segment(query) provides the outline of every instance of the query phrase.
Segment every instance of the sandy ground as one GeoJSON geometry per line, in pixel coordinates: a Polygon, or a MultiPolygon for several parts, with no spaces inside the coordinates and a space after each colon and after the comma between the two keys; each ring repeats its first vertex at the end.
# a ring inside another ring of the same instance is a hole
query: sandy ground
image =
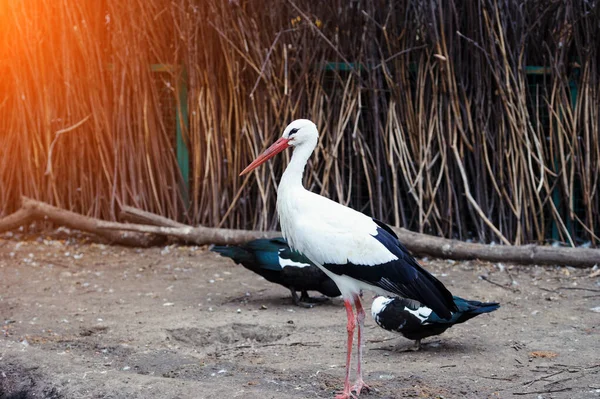
{"type": "MultiPolygon", "coordinates": [[[[84,236],[74,239],[65,231],[42,236],[6,235],[0,240],[0,398],[329,398],[342,386],[345,354],[345,311],[339,298],[309,310],[292,306],[288,291],[203,248],[174,246],[142,250],[92,243],[84,236]]],[[[360,398],[600,398],[600,278],[588,269],[527,267],[476,262],[453,262],[425,259],[422,263],[448,286],[454,294],[471,299],[501,301],[501,310],[478,317],[427,340],[421,352],[406,352],[413,342],[378,328],[369,316],[366,323],[365,380],[375,389],[360,398]],[[502,287],[481,279],[481,274],[502,287]]],[[[369,307],[371,294],[364,296],[369,307]]]]}

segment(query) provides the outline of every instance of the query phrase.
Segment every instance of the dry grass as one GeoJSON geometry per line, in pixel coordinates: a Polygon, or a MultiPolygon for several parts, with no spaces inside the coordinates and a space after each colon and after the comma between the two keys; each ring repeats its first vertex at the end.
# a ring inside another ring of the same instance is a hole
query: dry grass
{"type": "Polygon", "coordinates": [[[501,1],[464,2],[376,1],[347,2],[208,0],[149,0],[85,2],[35,0],[30,2],[0,1],[0,19],[5,33],[0,39],[0,214],[14,211],[22,194],[93,216],[114,220],[120,204],[128,204],[191,223],[238,228],[275,228],[275,188],[286,159],[274,161],[251,176],[239,179],[236,174],[295,118],[311,117],[321,129],[321,140],[305,181],[309,188],[395,225],[448,237],[517,243],[540,242],[553,236],[566,243],[591,239],[597,246],[600,227],[600,122],[599,13],[593,2],[501,1]],[[175,112],[182,81],[188,88],[189,128],[184,135],[191,152],[189,206],[185,203],[175,149],[175,112]],[[529,75],[526,66],[544,66],[545,74],[529,75]],[[164,72],[152,72],[151,64],[174,65],[164,72]],[[571,85],[577,81],[576,99],[571,85]]]}

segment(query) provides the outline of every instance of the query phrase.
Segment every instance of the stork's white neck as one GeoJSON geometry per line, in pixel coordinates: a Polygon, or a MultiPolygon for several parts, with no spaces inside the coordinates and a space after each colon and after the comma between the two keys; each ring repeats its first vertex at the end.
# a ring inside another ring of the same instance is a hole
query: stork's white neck
{"type": "Polygon", "coordinates": [[[317,144],[315,139],[314,141],[306,141],[298,145],[294,148],[290,163],[289,163],[282,176],[280,184],[278,188],[278,195],[280,195],[289,189],[299,187],[303,188],[302,181],[303,173],[308,160],[317,144]]]}
{"type": "Polygon", "coordinates": [[[308,160],[316,145],[318,139],[316,134],[314,140],[301,142],[296,147],[295,145],[291,160],[283,174],[278,188],[277,205],[277,210],[283,235],[292,249],[297,249],[297,241],[295,236],[294,223],[294,218],[303,212],[299,212],[299,208],[304,202],[302,198],[307,191],[303,186],[302,181],[303,173],[308,160]]]}

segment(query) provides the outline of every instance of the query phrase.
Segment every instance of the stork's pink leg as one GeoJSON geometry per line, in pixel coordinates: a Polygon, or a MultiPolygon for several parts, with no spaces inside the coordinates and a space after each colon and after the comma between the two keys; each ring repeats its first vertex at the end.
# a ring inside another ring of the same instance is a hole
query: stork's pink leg
{"type": "Polygon", "coordinates": [[[351,357],[353,342],[354,331],[356,324],[356,320],[353,312],[352,303],[348,300],[344,300],[344,304],[347,312],[347,333],[348,331],[347,346],[346,373],[343,392],[340,393],[335,396],[336,399],[344,399],[355,398],[355,395],[352,394],[349,380],[349,376],[351,364],[351,357]]]}
{"type": "Polygon", "coordinates": [[[355,385],[350,389],[358,394],[359,396],[362,390],[368,390],[371,388],[364,383],[362,376],[362,364],[363,350],[364,338],[362,330],[364,326],[365,312],[363,308],[359,297],[355,295],[354,300],[357,312],[358,332],[358,348],[357,355],[358,353],[357,375],[357,379],[355,385]]]}

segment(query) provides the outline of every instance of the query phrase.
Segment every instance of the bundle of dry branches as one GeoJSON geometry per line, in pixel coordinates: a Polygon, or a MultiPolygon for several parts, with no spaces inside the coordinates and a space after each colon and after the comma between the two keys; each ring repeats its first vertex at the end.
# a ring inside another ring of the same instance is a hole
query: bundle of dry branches
{"type": "Polygon", "coordinates": [[[429,2],[369,0],[345,3],[301,0],[255,2],[251,1],[148,0],[81,2],[1,2],[0,17],[5,33],[0,41],[0,215],[16,210],[22,194],[92,216],[114,221],[119,205],[132,205],[185,223],[219,227],[275,230],[275,195],[277,180],[285,161],[275,161],[248,178],[239,179],[236,174],[294,118],[311,117],[321,129],[321,141],[306,180],[307,187],[397,226],[446,237],[521,244],[553,238],[573,245],[579,240],[600,242],[600,85],[598,9],[595,3],[570,0],[562,2],[501,0],[429,2]],[[189,126],[182,135],[189,150],[190,190],[185,196],[175,148],[176,114],[184,104],[189,107],[189,126]],[[163,65],[158,73],[150,66],[163,65]]]}

